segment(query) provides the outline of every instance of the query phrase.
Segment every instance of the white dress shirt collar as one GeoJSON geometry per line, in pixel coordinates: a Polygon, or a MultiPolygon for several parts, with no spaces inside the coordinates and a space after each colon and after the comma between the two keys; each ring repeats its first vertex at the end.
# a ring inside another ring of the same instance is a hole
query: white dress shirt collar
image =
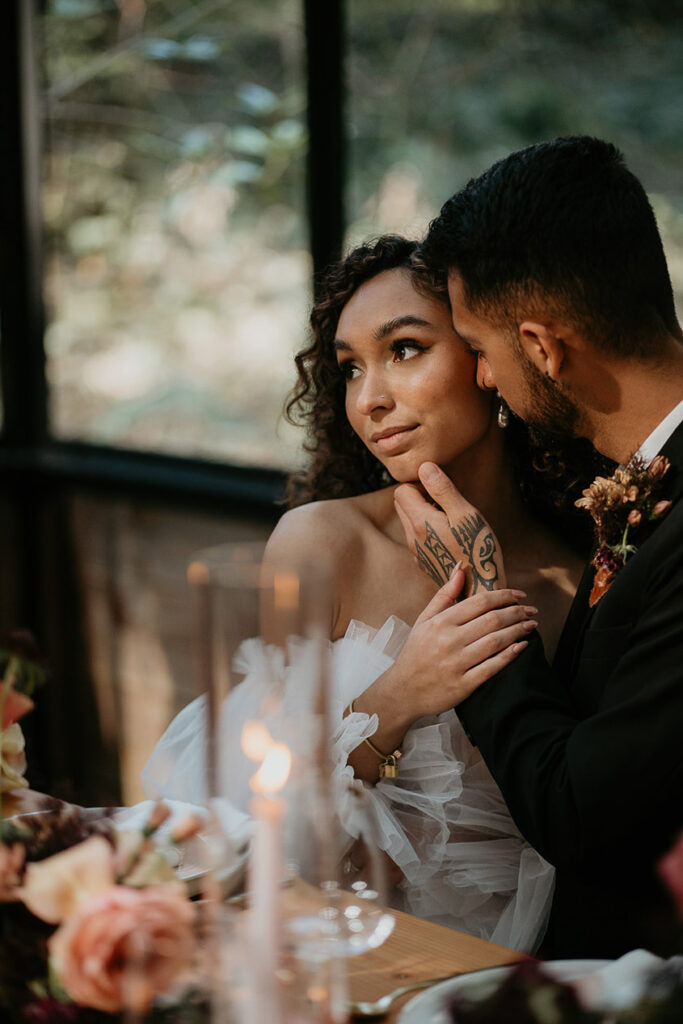
{"type": "Polygon", "coordinates": [[[661,450],[677,428],[683,421],[683,401],[680,401],[658,425],[640,446],[634,457],[638,457],[643,460],[648,466],[654,458],[661,450]]]}

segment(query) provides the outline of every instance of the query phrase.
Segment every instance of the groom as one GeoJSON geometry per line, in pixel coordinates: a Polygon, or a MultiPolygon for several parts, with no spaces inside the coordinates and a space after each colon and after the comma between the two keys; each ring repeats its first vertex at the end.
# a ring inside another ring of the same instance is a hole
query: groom
{"type": "MultiPolygon", "coordinates": [[[[601,453],[624,465],[636,451],[648,465],[659,452],[672,463],[661,482],[661,500],[674,502],[636,553],[632,553],[594,607],[588,607],[596,569],[587,566],[551,668],[537,637],[513,663],[469,695],[456,709],[473,742],[478,745],[522,833],[557,869],[556,891],[543,954],[550,956],[615,956],[640,945],[664,954],[673,948],[671,901],[657,878],[656,864],[683,828],[683,335],[676,318],[670,280],[655,219],[643,189],[613,145],[580,136],[533,146],[502,160],[451,198],[432,224],[424,247],[427,262],[447,274],[455,331],[478,356],[478,383],[498,390],[517,416],[558,435],[588,438],[601,453]]],[[[408,484],[398,489],[396,499],[411,547],[424,548],[427,522],[456,558],[462,522],[474,510],[437,466],[426,464],[419,470],[423,485],[440,510],[408,484]]]]}

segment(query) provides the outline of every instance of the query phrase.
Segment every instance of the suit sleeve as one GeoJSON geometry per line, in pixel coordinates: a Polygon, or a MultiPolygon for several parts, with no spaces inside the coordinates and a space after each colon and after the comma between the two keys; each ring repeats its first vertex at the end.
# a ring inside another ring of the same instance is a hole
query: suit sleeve
{"type": "Polygon", "coordinates": [[[674,835],[683,825],[683,577],[680,530],[672,535],[667,529],[668,543],[654,543],[630,643],[614,664],[607,663],[608,679],[595,713],[582,719],[572,704],[571,697],[545,660],[541,641],[536,638],[518,660],[475,692],[457,709],[464,726],[481,751],[521,832],[552,864],[577,870],[615,856],[625,843],[640,845],[644,834],[674,835]]]}

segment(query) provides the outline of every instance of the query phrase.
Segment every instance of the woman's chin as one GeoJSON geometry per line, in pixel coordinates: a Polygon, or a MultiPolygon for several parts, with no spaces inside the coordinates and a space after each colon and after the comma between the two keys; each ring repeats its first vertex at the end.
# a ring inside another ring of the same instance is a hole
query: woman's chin
{"type": "Polygon", "coordinates": [[[391,476],[393,481],[398,484],[407,483],[415,483],[419,481],[418,472],[419,466],[427,459],[421,459],[418,461],[413,460],[402,465],[386,465],[385,467],[391,476]]]}

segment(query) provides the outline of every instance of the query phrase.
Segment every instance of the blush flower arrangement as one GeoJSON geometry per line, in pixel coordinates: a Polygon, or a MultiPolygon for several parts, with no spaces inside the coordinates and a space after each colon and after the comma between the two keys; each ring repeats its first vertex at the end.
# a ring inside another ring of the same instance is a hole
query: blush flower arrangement
{"type": "Polygon", "coordinates": [[[0,1018],[20,1024],[46,1024],[53,1021],[91,1022],[125,1018],[125,1014],[149,1015],[151,1021],[206,1020],[209,1008],[193,982],[198,950],[196,906],[172,869],[173,849],[200,830],[202,820],[192,815],[175,827],[163,843],[156,834],[171,812],[162,804],[156,804],[142,831],[117,834],[110,817],[93,820],[90,811],[56,802],[55,810],[36,815],[36,828],[5,820],[0,851],[0,932],[3,954],[0,963],[0,1018]]]}
{"type": "MultiPolygon", "coordinates": [[[[131,1019],[130,1014],[163,1024],[205,1024],[209,1015],[208,999],[196,982],[199,941],[197,907],[171,866],[178,861],[178,846],[199,832],[203,820],[192,814],[174,827],[163,841],[158,832],[171,813],[163,803],[156,804],[141,831],[122,833],[115,830],[111,816],[46,798],[40,812],[3,819],[0,803],[0,1018],[4,1024],[92,1024],[131,1019]]],[[[4,667],[0,687],[0,795],[27,788],[24,743],[18,720],[35,706],[31,694],[44,677],[28,634],[12,634],[0,663],[4,667]]]]}
{"type": "Polygon", "coordinates": [[[610,478],[598,476],[575,503],[577,507],[587,510],[594,520],[598,545],[592,563],[596,571],[589,601],[591,608],[604,596],[627,561],[640,547],[672,506],[672,502],[661,497],[663,480],[669,469],[669,460],[658,454],[649,466],[634,457],[626,467],[618,467],[610,478]]]}
{"type": "Polygon", "coordinates": [[[28,783],[25,777],[26,761],[24,735],[18,721],[34,708],[33,693],[45,680],[45,674],[33,638],[25,631],[16,630],[9,635],[0,649],[0,815],[2,811],[2,793],[28,787],[28,783]]]}

